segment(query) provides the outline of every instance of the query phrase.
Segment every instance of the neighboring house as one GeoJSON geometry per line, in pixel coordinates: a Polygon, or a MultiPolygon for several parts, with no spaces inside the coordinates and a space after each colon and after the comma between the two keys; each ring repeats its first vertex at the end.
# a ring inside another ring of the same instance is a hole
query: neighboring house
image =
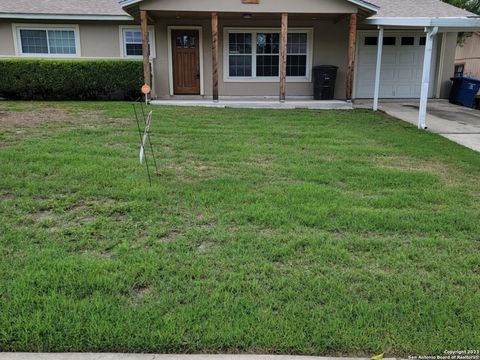
{"type": "Polygon", "coordinates": [[[455,76],[464,76],[475,77],[480,79],[480,32],[475,32],[466,38],[464,43],[458,45],[456,52],[455,65],[455,76]]]}
{"type": "Polygon", "coordinates": [[[447,98],[454,64],[457,32],[465,28],[480,27],[480,20],[471,18],[472,14],[437,0],[163,0],[109,0],[0,0],[0,57],[16,57],[98,59],[142,59],[142,33],[139,25],[142,14],[148,23],[150,55],[151,73],[146,67],[146,83],[152,83],[152,96],[157,99],[182,96],[211,98],[241,96],[272,97],[311,98],[313,93],[312,66],[326,64],[339,66],[335,94],[335,99],[370,98],[374,97],[378,45],[383,45],[378,94],[380,98],[418,98],[423,88],[426,97],[447,98]],[[379,27],[385,30],[383,41],[379,41],[379,27]],[[285,38],[282,42],[282,28],[285,38]]]}

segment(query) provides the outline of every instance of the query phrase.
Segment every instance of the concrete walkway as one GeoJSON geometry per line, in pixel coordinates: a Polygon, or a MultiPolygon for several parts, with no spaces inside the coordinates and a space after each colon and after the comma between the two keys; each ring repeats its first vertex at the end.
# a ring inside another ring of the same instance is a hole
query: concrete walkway
{"type": "Polygon", "coordinates": [[[149,103],[153,105],[166,106],[188,106],[199,107],[222,108],[262,109],[288,109],[286,110],[301,109],[328,110],[350,110],[354,108],[351,102],[335,100],[324,100],[320,101],[310,100],[288,100],[284,102],[280,102],[277,100],[258,100],[253,99],[231,100],[221,100],[217,102],[213,102],[212,100],[181,100],[153,100],[149,103]]]}
{"type": "MultiPolygon", "coordinates": [[[[427,120],[428,131],[436,133],[457,143],[474,150],[480,152],[480,111],[451,104],[444,100],[429,100],[427,120]]],[[[380,103],[380,109],[388,114],[417,126],[418,122],[418,110],[419,103],[414,101],[384,101],[380,103]]],[[[370,103],[360,103],[355,106],[362,107],[369,107],[370,103]]]]}
{"type": "MultiPolygon", "coordinates": [[[[166,355],[144,354],[119,354],[97,353],[59,353],[55,354],[37,353],[0,353],[0,360],[371,360],[367,358],[316,357],[300,356],[274,355],[166,355]]],[[[394,359],[384,359],[387,360],[396,360],[394,359]]]]}

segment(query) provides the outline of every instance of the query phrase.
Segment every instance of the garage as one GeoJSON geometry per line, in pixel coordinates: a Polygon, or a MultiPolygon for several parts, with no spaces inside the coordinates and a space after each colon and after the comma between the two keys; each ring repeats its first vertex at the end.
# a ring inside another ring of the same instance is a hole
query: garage
{"type": "MultiPolygon", "coordinates": [[[[419,32],[401,32],[403,33],[385,31],[385,35],[383,41],[383,50],[380,89],[380,98],[397,98],[401,99],[416,98],[420,98],[421,88],[421,82],[426,38],[425,33],[419,32]]],[[[358,45],[358,62],[356,74],[356,98],[373,98],[374,93],[378,38],[378,32],[373,31],[359,32],[358,45]]],[[[433,96],[434,87],[431,85],[429,97],[433,96]]],[[[432,69],[435,69],[435,63],[432,63],[432,69]]]]}

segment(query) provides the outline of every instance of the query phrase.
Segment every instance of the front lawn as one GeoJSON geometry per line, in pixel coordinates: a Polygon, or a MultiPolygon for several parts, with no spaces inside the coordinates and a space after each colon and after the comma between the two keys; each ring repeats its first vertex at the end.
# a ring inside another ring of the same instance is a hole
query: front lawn
{"type": "Polygon", "coordinates": [[[0,102],[0,351],[71,351],[287,353],[325,355],[367,355],[384,351],[390,356],[439,354],[445,350],[480,349],[480,155],[433,134],[419,131],[408,124],[372,112],[243,110],[154,107],[153,141],[162,174],[149,188],[144,168],[138,162],[138,136],[130,103],[54,103],[0,102]]]}

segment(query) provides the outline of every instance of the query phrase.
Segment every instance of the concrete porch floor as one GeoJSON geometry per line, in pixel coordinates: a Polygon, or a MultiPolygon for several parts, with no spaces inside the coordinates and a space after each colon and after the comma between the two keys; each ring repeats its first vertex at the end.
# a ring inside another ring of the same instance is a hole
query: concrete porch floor
{"type": "MultiPolygon", "coordinates": [[[[446,100],[429,100],[427,112],[427,131],[436,133],[457,143],[474,150],[480,152],[480,111],[451,104],[446,100]]],[[[392,116],[408,122],[416,126],[418,122],[419,101],[412,100],[380,101],[379,109],[392,116]]],[[[372,108],[372,101],[355,101],[355,108],[372,108]]]]}
{"type": "Polygon", "coordinates": [[[337,100],[323,100],[319,101],[313,100],[287,100],[284,102],[280,102],[277,100],[264,99],[260,100],[256,99],[221,99],[217,102],[214,102],[210,99],[199,99],[195,100],[189,99],[164,99],[160,100],[153,100],[149,103],[153,105],[166,106],[187,106],[200,107],[223,108],[263,109],[304,109],[327,110],[352,110],[354,105],[350,102],[337,100]]]}

